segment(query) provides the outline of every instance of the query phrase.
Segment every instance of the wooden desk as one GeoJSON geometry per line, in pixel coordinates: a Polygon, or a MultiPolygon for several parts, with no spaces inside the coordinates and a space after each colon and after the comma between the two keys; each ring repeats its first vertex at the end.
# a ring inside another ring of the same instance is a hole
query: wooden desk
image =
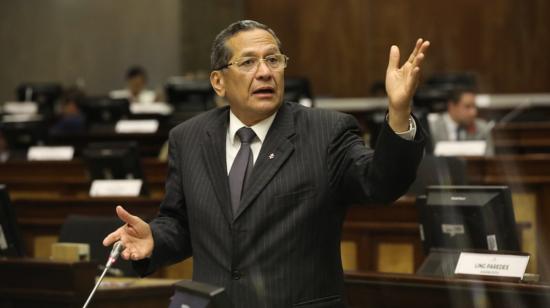
{"type": "Polygon", "coordinates": [[[161,128],[158,132],[149,134],[142,133],[142,134],[135,133],[123,134],[116,133],[114,130],[114,126],[107,126],[98,128],[86,133],[76,134],[53,134],[48,136],[47,144],[52,145],[70,145],[74,147],[77,154],[80,154],[87,145],[92,142],[127,142],[132,141],[137,142],[139,154],[143,157],[157,157],[162,146],[168,139],[168,128],[161,128]]]}
{"type": "Polygon", "coordinates": [[[541,153],[550,153],[550,123],[546,122],[522,122],[520,123],[507,123],[503,125],[497,125],[493,130],[493,134],[495,149],[497,154],[518,154],[541,153]]]}
{"type": "MultiPolygon", "coordinates": [[[[6,307],[29,308],[33,307],[50,308],[65,308],[82,307],[94,285],[96,275],[100,274],[97,269],[97,264],[88,262],[67,263],[33,259],[0,259],[0,307],[6,307]]],[[[116,286],[111,282],[109,287],[99,289],[89,307],[106,308],[167,307],[171,296],[174,292],[172,286],[175,280],[141,279],[135,283],[116,286]]]]}
{"type": "MultiPolygon", "coordinates": [[[[26,197],[31,196],[38,196],[42,197],[55,196],[77,196],[84,197],[88,195],[91,181],[87,173],[87,168],[85,164],[82,160],[76,159],[71,161],[9,161],[5,163],[0,163],[0,183],[6,184],[12,198],[20,196],[26,197]]],[[[164,184],[167,173],[167,164],[154,158],[145,158],[141,160],[145,180],[149,188],[151,197],[161,198],[164,193],[164,184]]]]}
{"type": "MultiPolygon", "coordinates": [[[[124,204],[140,215],[154,215],[158,209],[163,193],[164,179],[166,172],[166,164],[153,159],[144,159],[143,164],[146,177],[157,181],[157,191],[149,198],[131,198],[120,200],[106,198],[93,200],[87,197],[87,186],[75,194],[70,188],[63,187],[62,177],[77,177],[86,184],[84,166],[80,161],[58,163],[54,162],[16,162],[0,164],[0,182],[6,180],[12,193],[25,238],[41,234],[57,235],[63,219],[70,213],[101,215],[112,215],[114,207],[118,202],[124,204]],[[28,187],[13,186],[16,178],[25,186],[35,180],[36,191],[28,187]]],[[[514,193],[529,197],[534,207],[534,238],[536,238],[536,252],[531,261],[538,265],[536,269],[544,280],[550,280],[550,265],[546,260],[550,259],[550,216],[550,155],[544,154],[529,155],[511,155],[488,158],[483,157],[467,158],[467,171],[471,184],[494,185],[510,185],[514,193]]],[[[393,249],[400,245],[408,245],[406,249],[411,261],[403,271],[413,272],[423,260],[418,237],[417,216],[413,198],[403,198],[392,207],[351,206],[344,225],[343,239],[358,244],[349,251],[357,254],[355,270],[380,270],[382,265],[377,263],[381,259],[389,260],[386,256],[395,254],[393,249]],[[385,248],[385,254],[381,253],[379,247],[385,248]]],[[[394,264],[386,264],[386,268],[395,268],[394,264]]]]}
{"type": "Polygon", "coordinates": [[[29,256],[35,256],[35,239],[40,236],[49,236],[56,237],[60,234],[61,227],[65,219],[71,214],[93,216],[115,216],[115,206],[122,205],[130,212],[145,219],[149,219],[155,216],[158,212],[161,199],[149,198],[102,198],[80,197],[50,197],[48,198],[15,198],[12,202],[16,212],[19,226],[25,246],[25,250],[29,256]]]}
{"type": "Polygon", "coordinates": [[[345,278],[346,291],[348,302],[351,308],[417,307],[429,308],[452,307],[496,307],[500,308],[513,307],[526,307],[533,308],[550,306],[550,285],[471,280],[463,279],[450,279],[423,277],[413,275],[348,272],[345,278]]]}

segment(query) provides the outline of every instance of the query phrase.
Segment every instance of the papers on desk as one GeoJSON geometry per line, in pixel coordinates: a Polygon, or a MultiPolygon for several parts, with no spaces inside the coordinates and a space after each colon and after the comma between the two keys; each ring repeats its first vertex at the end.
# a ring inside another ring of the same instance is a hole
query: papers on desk
{"type": "Polygon", "coordinates": [[[172,106],[166,103],[162,102],[158,102],[154,103],[145,104],[141,103],[134,103],[130,104],[130,112],[133,114],[151,114],[170,115],[173,111],[173,110],[172,106]]]}
{"type": "Polygon", "coordinates": [[[13,114],[37,114],[38,112],[38,104],[35,102],[6,102],[3,107],[3,111],[4,113],[13,114]]]}
{"type": "Polygon", "coordinates": [[[159,124],[158,120],[152,119],[147,120],[121,120],[117,122],[115,128],[115,132],[123,134],[126,133],[154,133],[158,130],[159,124]]]}
{"type": "Polygon", "coordinates": [[[439,141],[435,146],[434,154],[437,156],[484,156],[486,152],[487,145],[487,141],[439,141]]]}
{"type": "Polygon", "coordinates": [[[122,179],[118,180],[93,180],[89,193],[91,197],[111,197],[115,196],[134,197],[139,196],[143,182],[141,179],[122,179]]]}
{"type": "Polygon", "coordinates": [[[71,146],[33,146],[28,149],[27,155],[27,159],[30,161],[68,161],[73,159],[74,153],[74,148],[71,146]]]}

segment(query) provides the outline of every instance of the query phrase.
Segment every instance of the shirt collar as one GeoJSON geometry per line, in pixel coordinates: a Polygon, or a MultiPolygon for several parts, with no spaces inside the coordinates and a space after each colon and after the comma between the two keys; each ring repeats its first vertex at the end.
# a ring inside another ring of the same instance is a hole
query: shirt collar
{"type": "Polygon", "coordinates": [[[451,130],[456,131],[457,127],[458,127],[458,123],[453,120],[448,113],[445,113],[443,117],[444,117],[444,120],[448,128],[453,129],[451,130]]]}
{"type": "MultiPolygon", "coordinates": [[[[263,143],[268,132],[273,122],[277,112],[265,119],[250,127],[254,132],[261,143],[263,143]]],[[[230,109],[229,122],[229,126],[228,133],[231,141],[234,145],[236,138],[236,134],[239,129],[243,127],[248,127],[240,121],[234,114],[230,109]]]]}

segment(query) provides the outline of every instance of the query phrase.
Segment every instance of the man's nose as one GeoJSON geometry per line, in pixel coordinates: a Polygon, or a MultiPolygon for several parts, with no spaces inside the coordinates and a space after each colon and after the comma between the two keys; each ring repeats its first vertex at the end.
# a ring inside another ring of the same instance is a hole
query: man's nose
{"type": "Polygon", "coordinates": [[[271,70],[265,62],[266,61],[260,61],[256,73],[256,78],[261,79],[263,80],[272,78],[273,74],[272,70],[271,70]]]}

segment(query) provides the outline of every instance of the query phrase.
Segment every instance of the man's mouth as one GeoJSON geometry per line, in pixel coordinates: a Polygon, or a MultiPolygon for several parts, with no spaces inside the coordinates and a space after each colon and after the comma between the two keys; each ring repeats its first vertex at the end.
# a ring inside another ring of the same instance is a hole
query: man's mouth
{"type": "Polygon", "coordinates": [[[253,89],[252,95],[262,98],[271,98],[275,94],[275,90],[273,87],[267,86],[265,87],[260,87],[254,90],[253,89]]]}

